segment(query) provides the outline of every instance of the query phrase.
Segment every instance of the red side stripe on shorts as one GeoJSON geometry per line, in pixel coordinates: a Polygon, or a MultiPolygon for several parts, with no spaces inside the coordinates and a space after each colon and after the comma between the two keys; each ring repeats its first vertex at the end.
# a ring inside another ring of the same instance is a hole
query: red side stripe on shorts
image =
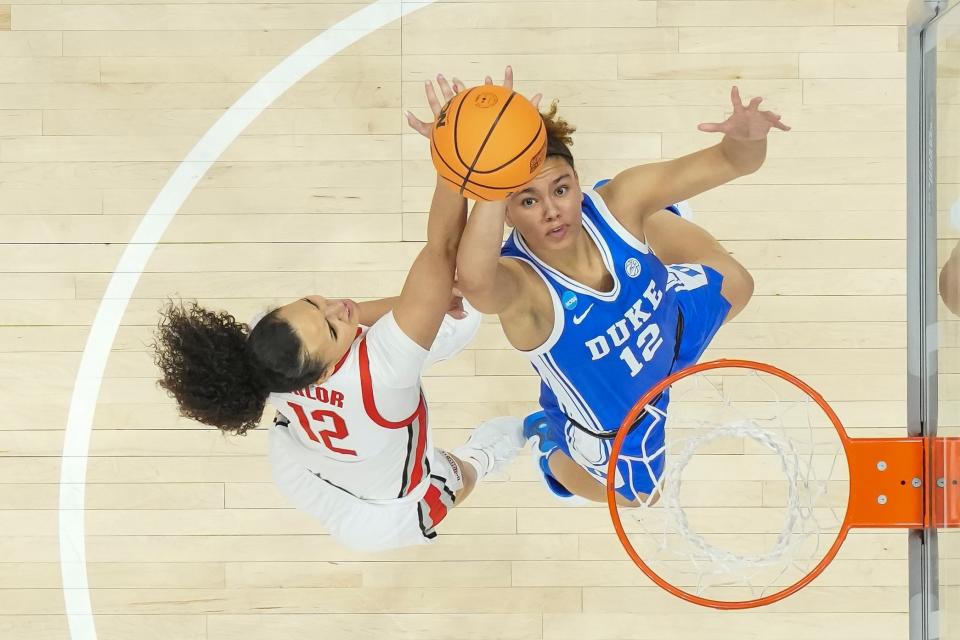
{"type": "Polygon", "coordinates": [[[412,459],[413,463],[413,469],[404,495],[408,495],[413,489],[419,485],[423,478],[426,471],[425,451],[427,442],[426,423],[426,407],[424,398],[421,393],[421,400],[418,408],[418,412],[415,416],[413,426],[417,433],[417,445],[416,450],[412,459]]]}
{"type": "Polygon", "coordinates": [[[434,527],[441,522],[447,513],[447,509],[441,500],[441,492],[432,482],[425,495],[424,500],[429,509],[428,515],[434,527]]]}

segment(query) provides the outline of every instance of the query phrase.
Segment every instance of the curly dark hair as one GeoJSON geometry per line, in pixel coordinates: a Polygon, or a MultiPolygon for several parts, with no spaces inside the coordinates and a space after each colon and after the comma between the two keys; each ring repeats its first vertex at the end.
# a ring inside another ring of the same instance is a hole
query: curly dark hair
{"type": "Polygon", "coordinates": [[[547,132],[547,157],[560,157],[566,160],[575,171],[574,159],[569,147],[573,145],[572,135],[577,128],[558,116],[558,101],[554,100],[547,112],[541,113],[547,132]]]}
{"type": "Polygon", "coordinates": [[[273,309],[252,330],[229,313],[210,311],[193,302],[187,305],[170,302],[161,312],[161,318],[154,336],[154,360],[162,373],[158,383],[177,402],[181,415],[241,436],[259,424],[270,392],[288,392],[303,388],[318,380],[326,369],[326,364],[306,355],[296,331],[273,309]]]}

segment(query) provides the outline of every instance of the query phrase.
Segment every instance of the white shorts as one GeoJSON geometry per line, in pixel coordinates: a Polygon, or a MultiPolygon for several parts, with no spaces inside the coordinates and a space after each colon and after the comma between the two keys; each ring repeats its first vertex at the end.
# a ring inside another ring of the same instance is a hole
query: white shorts
{"type": "Polygon", "coordinates": [[[272,470],[275,483],[296,507],[320,519],[331,535],[340,543],[352,549],[367,551],[378,551],[428,543],[437,538],[435,528],[454,505],[456,491],[462,487],[461,473],[447,452],[434,448],[429,451],[430,473],[410,494],[401,499],[385,500],[364,500],[322,479],[297,461],[299,445],[283,425],[274,425],[270,437],[272,470]]]}

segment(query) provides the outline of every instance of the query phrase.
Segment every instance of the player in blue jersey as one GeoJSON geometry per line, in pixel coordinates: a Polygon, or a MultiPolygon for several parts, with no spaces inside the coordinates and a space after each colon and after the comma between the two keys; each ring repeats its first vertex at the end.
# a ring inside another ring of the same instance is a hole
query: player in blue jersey
{"type": "MultiPolygon", "coordinates": [[[[561,498],[576,495],[595,501],[605,501],[606,472],[612,440],[631,406],[650,388],[673,371],[695,363],[721,325],[738,314],[753,295],[753,281],[746,269],[703,229],[679,216],[674,204],[759,169],[765,158],[769,129],[790,130],[775,113],[760,110],[761,97],[743,104],[736,86],[731,91],[733,112],[724,122],[699,124],[699,131],[724,133],[721,143],[677,159],[632,167],[586,191],[581,190],[571,150],[573,127],[557,116],[556,103],[544,116],[548,132],[547,160],[535,180],[503,202],[477,203],[469,219],[458,254],[459,287],[468,300],[484,313],[497,313],[509,342],[527,357],[541,378],[541,412],[527,419],[525,433],[534,443],[540,469],[550,489],[561,498]],[[514,228],[507,241],[502,242],[505,223],[514,228]]],[[[665,393],[631,430],[618,462],[616,484],[619,501],[631,505],[651,494],[664,465],[664,417],[669,398],[665,393]]],[[[512,72],[508,67],[506,84],[512,84],[512,72]]]]}

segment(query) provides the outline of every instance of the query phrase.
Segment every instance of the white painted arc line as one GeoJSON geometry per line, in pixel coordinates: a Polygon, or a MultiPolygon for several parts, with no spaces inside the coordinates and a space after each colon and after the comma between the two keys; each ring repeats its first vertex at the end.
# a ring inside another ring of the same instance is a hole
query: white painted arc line
{"type": "Polygon", "coordinates": [[[239,98],[201,138],[175,170],[144,216],[118,262],[99,306],[84,348],[71,397],[65,429],[61,466],[59,509],[60,558],[65,610],[72,640],[96,640],[96,629],[90,598],[86,564],[84,519],[86,474],[93,418],[105,368],[120,323],[140,276],[156,245],[188,196],[212,165],[243,131],[271,104],[297,82],[331,57],[381,27],[431,4],[437,0],[424,0],[415,3],[398,0],[377,0],[323,32],[282,61],[239,98]]]}

